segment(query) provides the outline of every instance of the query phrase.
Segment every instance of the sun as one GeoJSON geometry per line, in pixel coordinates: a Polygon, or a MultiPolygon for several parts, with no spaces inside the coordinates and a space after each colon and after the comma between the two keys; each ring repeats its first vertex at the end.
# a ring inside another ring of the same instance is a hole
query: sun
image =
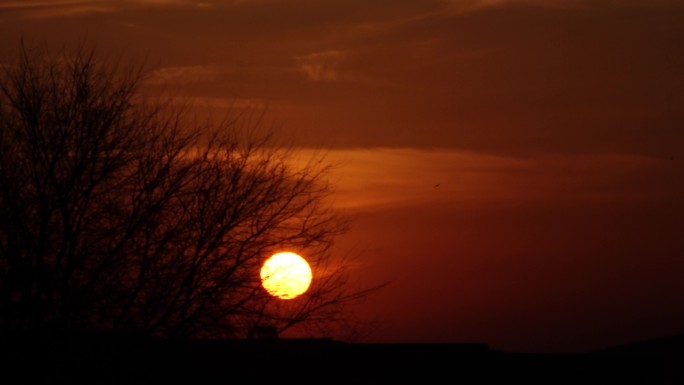
{"type": "Polygon", "coordinates": [[[262,285],[269,294],[282,299],[292,299],[304,293],[309,287],[312,280],[312,272],[310,267],[306,260],[299,255],[291,252],[282,252],[272,255],[263,265],[260,273],[262,285]]]}

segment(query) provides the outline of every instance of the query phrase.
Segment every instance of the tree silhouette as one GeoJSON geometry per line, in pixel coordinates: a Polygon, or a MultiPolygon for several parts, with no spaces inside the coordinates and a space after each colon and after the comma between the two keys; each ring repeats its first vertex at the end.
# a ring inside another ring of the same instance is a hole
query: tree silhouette
{"type": "Polygon", "coordinates": [[[324,180],[328,168],[320,157],[301,165],[291,163],[292,148],[277,147],[273,135],[258,135],[252,120],[237,119],[217,125],[189,123],[184,114],[168,102],[149,102],[140,91],[145,72],[138,67],[124,68],[97,57],[93,50],[83,48],[55,53],[22,46],[15,61],[5,66],[0,78],[0,327],[4,333],[43,330],[69,331],[74,330],[134,331],[161,337],[242,337],[253,324],[269,324],[282,331],[297,324],[319,329],[343,319],[345,305],[368,294],[365,290],[350,292],[344,262],[333,260],[329,249],[336,235],[344,231],[346,223],[325,203],[330,191],[324,180]],[[259,268],[266,257],[279,250],[303,251],[318,274],[307,294],[286,302],[272,298],[260,287],[259,268]]]}

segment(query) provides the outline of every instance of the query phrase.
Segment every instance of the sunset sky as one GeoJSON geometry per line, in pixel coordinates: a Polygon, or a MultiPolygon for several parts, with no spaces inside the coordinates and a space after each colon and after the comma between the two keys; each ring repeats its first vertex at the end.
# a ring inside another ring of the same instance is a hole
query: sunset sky
{"type": "Polygon", "coordinates": [[[390,283],[355,309],[359,318],[378,321],[361,339],[368,342],[485,342],[494,348],[516,351],[582,351],[638,339],[684,333],[684,2],[678,0],[107,0],[96,1],[0,0],[0,61],[6,62],[17,51],[20,38],[57,47],[83,42],[95,45],[99,53],[145,63],[151,69],[143,84],[150,94],[179,96],[199,110],[219,117],[245,109],[265,110],[264,127],[279,127],[305,152],[324,151],[335,167],[329,178],[335,189],[334,205],[351,219],[351,230],[339,239],[333,252],[357,257],[352,268],[354,284],[390,283]]]}

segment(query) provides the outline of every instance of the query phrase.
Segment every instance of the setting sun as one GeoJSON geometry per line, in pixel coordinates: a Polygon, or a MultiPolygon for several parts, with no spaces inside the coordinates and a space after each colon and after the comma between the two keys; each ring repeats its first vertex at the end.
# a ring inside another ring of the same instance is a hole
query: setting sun
{"type": "Polygon", "coordinates": [[[273,255],[263,265],[260,273],[262,284],[268,293],[276,297],[283,299],[292,299],[306,292],[312,280],[312,272],[310,267],[306,260],[297,254],[290,252],[282,252],[273,255]]]}

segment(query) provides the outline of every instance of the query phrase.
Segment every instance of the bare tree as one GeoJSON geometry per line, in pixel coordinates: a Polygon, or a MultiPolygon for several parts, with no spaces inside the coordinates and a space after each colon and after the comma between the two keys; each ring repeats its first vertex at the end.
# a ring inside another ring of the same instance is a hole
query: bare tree
{"type": "Polygon", "coordinates": [[[22,47],[17,60],[5,66],[0,79],[0,327],[5,332],[40,330],[133,330],[164,337],[242,337],[253,324],[271,324],[280,331],[301,323],[316,328],[342,320],[345,305],[366,295],[367,291],[349,291],[343,262],[333,260],[329,249],[336,235],[344,231],[345,223],[325,202],[330,191],[324,180],[328,168],[320,157],[302,166],[290,162],[291,151],[275,145],[271,135],[258,136],[252,123],[236,120],[215,126],[186,123],[182,113],[166,104],[148,103],[139,91],[144,71],[113,66],[85,48],[53,54],[22,47]],[[281,249],[304,252],[318,275],[308,293],[285,303],[270,296],[260,287],[259,268],[267,256],[281,249]]]}

